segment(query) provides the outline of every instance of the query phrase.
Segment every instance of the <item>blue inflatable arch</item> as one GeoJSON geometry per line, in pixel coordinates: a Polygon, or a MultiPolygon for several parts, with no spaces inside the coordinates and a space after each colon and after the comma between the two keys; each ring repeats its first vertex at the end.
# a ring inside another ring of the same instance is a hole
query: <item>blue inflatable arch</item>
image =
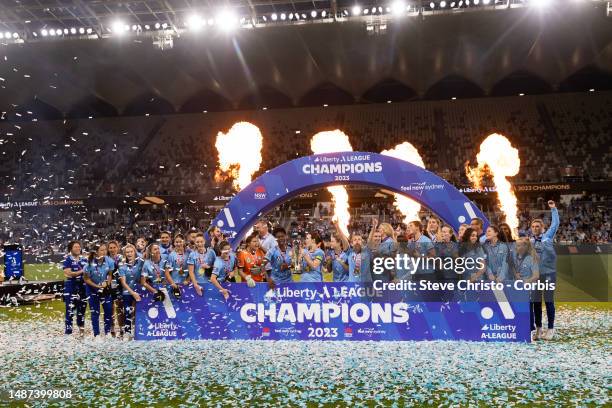
{"type": "Polygon", "coordinates": [[[409,197],[431,210],[445,222],[457,230],[462,223],[469,223],[471,218],[478,217],[484,220],[486,226],[489,222],[475,204],[453,186],[435,174],[405,161],[376,153],[358,152],[341,152],[297,158],[266,172],[242,190],[238,192],[213,221],[229,238],[232,247],[236,248],[245,235],[262,215],[286,201],[302,193],[333,185],[364,184],[387,189],[409,197]]]}

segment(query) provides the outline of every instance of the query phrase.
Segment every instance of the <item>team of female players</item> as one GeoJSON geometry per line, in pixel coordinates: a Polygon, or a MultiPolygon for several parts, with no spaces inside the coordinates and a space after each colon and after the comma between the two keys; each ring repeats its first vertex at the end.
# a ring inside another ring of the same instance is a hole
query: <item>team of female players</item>
{"type": "MultiPolygon", "coordinates": [[[[277,228],[270,234],[268,222],[260,221],[256,226],[256,232],[246,238],[236,255],[229,242],[224,239],[219,228],[211,227],[208,232],[209,242],[201,232],[190,232],[187,237],[177,233],[172,240],[169,232],[161,232],[158,242],[148,243],[143,237],[121,249],[118,242],[99,243],[86,258],[82,256],[82,246],[77,240],[68,244],[69,253],[63,264],[65,277],[64,298],[66,305],[65,334],[72,334],[75,313],[80,335],[84,334],[84,317],[88,302],[90,309],[94,336],[100,336],[99,318],[101,307],[104,313],[104,334],[126,339],[132,337],[135,303],[141,300],[139,292],[144,289],[152,293],[155,299],[163,301],[165,296],[181,297],[181,286],[190,285],[202,296],[204,284],[213,284],[227,300],[231,292],[221,283],[236,282],[237,277],[252,288],[258,282],[267,282],[268,286],[295,281],[294,275],[302,282],[322,282],[324,270],[332,273],[333,281],[368,282],[375,280],[452,280],[460,278],[454,271],[438,271],[424,265],[412,270],[393,269],[374,275],[371,268],[376,257],[393,257],[398,253],[407,253],[411,258],[456,257],[482,259],[486,261],[466,269],[462,278],[474,281],[492,281],[504,283],[512,280],[556,282],[556,255],[552,243],[559,224],[559,217],[554,202],[549,201],[553,222],[545,232],[542,219],[532,220],[530,235],[513,240],[509,225],[490,226],[483,232],[483,221],[475,217],[469,225],[463,224],[455,235],[452,229],[435,218],[430,218],[425,229],[418,220],[395,230],[387,223],[380,224],[374,219],[367,239],[356,233],[348,238],[334,222],[335,229],[326,245],[318,232],[307,233],[291,242],[284,228],[277,228]]],[[[532,292],[530,316],[533,339],[553,339],[555,309],[552,289],[532,292]],[[542,332],[542,295],[545,299],[549,330],[542,332]]]]}

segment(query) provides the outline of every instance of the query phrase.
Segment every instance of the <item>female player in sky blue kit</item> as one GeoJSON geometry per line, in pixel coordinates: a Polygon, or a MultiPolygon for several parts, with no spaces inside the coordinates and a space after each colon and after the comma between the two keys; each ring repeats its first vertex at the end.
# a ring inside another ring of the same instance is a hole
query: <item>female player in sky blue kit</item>
{"type": "MultiPolygon", "coordinates": [[[[532,243],[539,258],[539,262],[540,282],[556,283],[556,262],[557,258],[554,246],[554,238],[560,223],[558,211],[556,207],[555,202],[551,200],[548,204],[551,211],[551,217],[552,219],[550,227],[544,232],[544,225],[542,219],[536,219],[531,222],[532,243]]],[[[534,310],[536,330],[535,339],[553,340],[555,332],[554,325],[555,315],[554,290],[536,291],[536,298],[534,302],[534,310]],[[546,333],[542,334],[542,294],[544,295],[548,324],[548,329],[546,333]]]]}
{"type": "Polygon", "coordinates": [[[371,252],[365,243],[363,237],[357,233],[352,234],[349,245],[349,240],[339,227],[336,226],[336,231],[343,243],[343,246],[348,246],[346,253],[347,255],[348,271],[348,282],[371,282],[372,280],[371,270],[372,256],[371,252]]]}
{"type": "Polygon", "coordinates": [[[86,293],[88,297],[91,316],[92,326],[94,337],[99,336],[100,332],[99,321],[101,305],[104,312],[104,335],[110,334],[113,317],[113,297],[111,291],[111,282],[114,263],[107,261],[107,244],[101,243],[97,247],[89,256],[88,263],[84,269],[84,281],[86,285],[86,293]]]}
{"type": "Polygon", "coordinates": [[[348,281],[349,276],[348,269],[349,269],[348,262],[348,256],[346,252],[348,244],[346,248],[340,236],[337,232],[331,234],[330,241],[330,249],[327,253],[326,260],[326,266],[327,270],[332,272],[334,282],[341,282],[348,281]]]}
{"type": "MultiPolygon", "coordinates": [[[[373,258],[395,258],[398,250],[398,245],[395,237],[395,233],[392,227],[389,223],[381,223],[379,226],[377,218],[372,218],[372,226],[368,240],[368,245],[371,249],[373,258]],[[376,246],[373,238],[375,230],[381,235],[381,242],[376,246]]],[[[396,267],[388,269],[386,267],[382,273],[373,273],[373,280],[380,280],[384,282],[390,282],[396,279],[396,267]]]]}
{"type": "Polygon", "coordinates": [[[484,245],[484,249],[487,256],[487,277],[489,280],[501,283],[513,280],[513,276],[511,275],[509,266],[510,254],[509,248],[506,243],[500,240],[500,231],[496,226],[490,225],[486,231],[486,241],[484,245]]]}
{"type": "Polygon", "coordinates": [[[272,247],[266,254],[265,257],[266,261],[271,265],[271,270],[270,277],[274,285],[277,284],[293,282],[291,269],[292,263],[292,249],[287,244],[287,239],[286,230],[280,226],[273,231],[273,235],[277,241],[277,246],[272,247]]]}
{"type": "Polygon", "coordinates": [[[135,306],[135,302],[139,302],[141,298],[137,291],[141,278],[144,261],[137,256],[137,251],[134,245],[129,244],[124,247],[124,256],[125,262],[120,266],[119,273],[122,290],[123,301],[125,320],[125,331],[128,335],[131,334],[134,318],[135,306]]]}
{"type": "Polygon", "coordinates": [[[87,259],[81,256],[81,244],[77,241],[72,241],[68,243],[68,254],[63,263],[63,270],[65,278],[64,284],[63,299],[66,307],[65,316],[65,334],[72,334],[73,330],[73,320],[74,314],[76,311],[76,322],[82,337],[84,334],[84,317],[87,305],[85,300],[86,296],[83,280],[83,270],[87,263],[87,259]]]}
{"type": "Polygon", "coordinates": [[[227,289],[222,287],[220,283],[234,277],[237,266],[237,261],[235,255],[232,253],[230,244],[226,241],[223,241],[218,244],[218,248],[221,254],[215,259],[211,275],[211,282],[220,292],[226,300],[229,298],[230,291],[227,289]]]}
{"type": "Polygon", "coordinates": [[[112,336],[115,337],[118,333],[119,337],[123,337],[123,328],[125,324],[124,309],[122,302],[122,291],[119,279],[119,267],[123,262],[123,258],[120,251],[119,243],[115,240],[108,241],[108,253],[107,260],[112,266],[111,293],[113,300],[113,315],[111,331],[112,336]],[[114,323],[116,318],[117,324],[114,323]]]}
{"type": "Polygon", "coordinates": [[[213,266],[216,256],[214,249],[210,246],[207,251],[205,247],[205,239],[203,233],[197,233],[195,240],[195,250],[192,250],[187,260],[188,271],[191,282],[194,284],[194,288],[198,295],[202,296],[202,286],[209,281],[206,275],[206,270],[213,266]]]}
{"type": "Polygon", "coordinates": [[[325,258],[325,255],[322,249],[323,241],[318,233],[307,233],[304,242],[304,248],[301,248],[298,258],[298,262],[301,264],[302,272],[300,282],[322,282],[322,274],[323,262],[325,258]]]}
{"type": "Polygon", "coordinates": [[[166,275],[166,279],[172,288],[174,296],[178,298],[181,294],[180,286],[187,285],[192,282],[189,277],[189,273],[187,261],[189,254],[185,249],[185,240],[182,234],[177,234],[174,238],[173,245],[174,243],[173,250],[168,256],[167,260],[171,268],[171,272],[166,275]]]}
{"type": "Polygon", "coordinates": [[[414,220],[409,222],[407,227],[409,235],[413,238],[407,243],[408,255],[415,259],[421,258],[418,266],[413,269],[413,275],[412,279],[415,281],[426,280],[430,281],[435,279],[435,270],[432,265],[428,265],[431,261],[426,260],[436,256],[435,248],[433,243],[430,238],[423,233],[422,225],[420,221],[414,220]]]}
{"type": "MultiPolygon", "coordinates": [[[[435,243],[436,252],[437,256],[441,258],[443,264],[450,259],[454,259],[458,257],[459,246],[455,239],[452,229],[449,225],[443,225],[439,228],[438,239],[440,240],[435,243]]],[[[451,269],[442,269],[437,271],[439,281],[451,282],[459,280],[460,275],[451,269]]]]}
{"type": "Polygon", "coordinates": [[[514,263],[514,261],[516,258],[516,241],[512,234],[512,230],[509,225],[510,224],[505,223],[501,223],[499,227],[500,231],[500,239],[507,244],[509,251],[509,265],[512,276],[516,270],[514,263]]]}
{"type": "Polygon", "coordinates": [[[486,280],[486,254],[480,242],[479,238],[478,231],[470,227],[467,227],[462,235],[461,241],[459,245],[459,256],[464,258],[465,270],[459,279],[469,279],[471,282],[482,281],[486,280]],[[478,258],[482,260],[482,265],[477,263],[478,258]],[[468,258],[472,261],[467,262],[468,258]]]}
{"type": "Polygon", "coordinates": [[[137,258],[144,260],[144,253],[146,249],[147,245],[147,240],[143,237],[139,237],[136,241],[135,247],[136,249],[136,254],[137,258]]]}
{"type": "Polygon", "coordinates": [[[161,256],[165,261],[169,255],[172,251],[171,241],[171,237],[170,232],[166,231],[162,231],[160,234],[160,252],[161,256]]]}
{"type": "Polygon", "coordinates": [[[155,295],[155,301],[164,301],[165,296],[161,289],[164,288],[164,283],[166,280],[166,273],[170,272],[171,268],[166,259],[162,258],[159,244],[155,243],[149,245],[145,253],[145,259],[141,277],[141,284],[150,292],[155,295]]]}
{"type": "MultiPolygon", "coordinates": [[[[518,282],[520,280],[526,283],[531,283],[539,280],[539,276],[538,256],[528,237],[522,237],[515,243],[516,255],[513,263],[515,266],[515,278],[518,282]]],[[[533,308],[534,302],[530,302],[530,329],[532,333],[532,339],[537,340],[535,337],[536,329],[534,312],[533,308]]],[[[534,296],[536,291],[532,291],[530,295],[530,301],[534,296]]]]}

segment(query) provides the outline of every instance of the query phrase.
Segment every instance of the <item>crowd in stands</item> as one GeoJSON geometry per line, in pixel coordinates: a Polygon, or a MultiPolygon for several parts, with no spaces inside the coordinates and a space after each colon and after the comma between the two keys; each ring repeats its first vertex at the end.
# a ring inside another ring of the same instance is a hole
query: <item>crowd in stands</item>
{"type": "MultiPolygon", "coordinates": [[[[0,247],[3,242],[17,242],[23,245],[26,253],[36,257],[45,257],[63,253],[66,239],[78,239],[86,243],[100,240],[117,239],[124,242],[131,241],[140,236],[153,240],[162,230],[185,233],[193,229],[205,231],[222,207],[208,207],[189,204],[185,206],[162,206],[154,208],[134,206],[108,210],[85,209],[85,207],[19,211],[4,222],[0,234],[0,247]]],[[[609,210],[612,200],[609,196],[590,195],[558,203],[561,219],[561,223],[557,235],[557,244],[579,244],[610,243],[612,238],[609,210]]],[[[317,231],[322,237],[329,237],[333,207],[332,202],[288,202],[267,215],[275,220],[275,226],[283,226],[291,237],[307,231],[317,231]]],[[[389,223],[395,228],[403,223],[403,216],[390,201],[376,200],[353,205],[350,210],[351,216],[349,231],[368,235],[372,217],[389,223]]],[[[546,219],[547,213],[545,200],[541,198],[530,202],[521,203],[519,209],[520,235],[529,229],[529,220],[536,218],[546,219]]],[[[505,220],[494,204],[485,204],[480,207],[492,223],[500,224],[505,220]]],[[[434,214],[423,207],[420,214],[423,223],[434,214]]]]}
{"type": "Polygon", "coordinates": [[[474,162],[480,143],[493,131],[507,136],[518,149],[521,159],[521,170],[513,182],[561,181],[564,166],[571,165],[591,180],[610,179],[612,151],[612,92],[542,95],[442,101],[427,101],[391,104],[373,104],[253,111],[241,111],[163,116],[131,117],[12,124],[0,123],[0,149],[3,160],[0,195],[26,199],[54,196],[137,194],[193,194],[218,186],[214,181],[217,158],[215,143],[218,132],[227,130],[237,121],[248,121],[258,126],[264,138],[261,172],[297,157],[311,154],[310,139],[318,131],[339,129],[349,135],[354,150],[378,152],[408,140],[418,149],[427,167],[458,185],[467,185],[464,169],[466,161],[474,162]]]}
{"type": "MultiPolygon", "coordinates": [[[[338,128],[349,135],[354,150],[379,152],[407,140],[417,147],[427,167],[458,186],[468,185],[464,169],[466,160],[474,161],[480,143],[490,132],[505,134],[519,150],[522,170],[513,182],[561,181],[563,165],[584,169],[583,174],[590,180],[610,180],[612,149],[612,92],[493,98],[453,101],[428,101],[392,104],[382,104],[162,116],[132,117],[25,123],[0,123],[0,153],[2,157],[0,192],[3,202],[55,198],[139,197],[143,195],[168,194],[231,193],[230,183],[214,181],[217,157],[214,139],[219,131],[227,131],[236,121],[248,121],[258,125],[264,137],[261,172],[297,157],[310,154],[310,139],[316,132],[338,128]]],[[[18,211],[3,219],[2,236],[3,241],[21,241],[31,253],[48,253],[70,235],[93,239],[113,233],[154,236],[161,230],[205,229],[218,209],[170,209],[138,212],[134,207],[109,210],[73,210],[34,212],[18,211]]],[[[557,236],[559,242],[606,242],[610,240],[609,197],[587,197],[559,204],[563,222],[557,236]]],[[[366,232],[370,216],[377,216],[397,226],[403,218],[388,201],[353,206],[350,229],[366,232]]],[[[308,213],[291,211],[290,206],[280,210],[286,228],[292,221],[299,229],[330,217],[332,209],[329,204],[322,204],[308,213]]],[[[521,219],[524,223],[537,212],[537,203],[527,203],[521,210],[521,219]]],[[[501,222],[494,204],[480,203],[492,222],[501,222]]]]}

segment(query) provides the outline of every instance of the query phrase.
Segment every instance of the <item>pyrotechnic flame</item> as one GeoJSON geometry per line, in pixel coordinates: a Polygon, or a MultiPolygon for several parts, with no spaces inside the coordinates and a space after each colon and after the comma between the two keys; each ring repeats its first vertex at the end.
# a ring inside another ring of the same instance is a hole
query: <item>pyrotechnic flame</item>
{"type": "Polygon", "coordinates": [[[468,178],[476,188],[481,188],[483,178],[485,174],[491,174],[496,188],[500,208],[505,217],[505,220],[510,227],[514,236],[518,237],[518,228],[519,224],[518,217],[517,199],[507,178],[518,174],[520,167],[520,159],[518,149],[514,148],[506,137],[495,133],[488,136],[482,143],[477,158],[478,167],[472,169],[469,166],[469,161],[466,165],[466,174],[468,178]]]}
{"type": "MultiPolygon", "coordinates": [[[[391,149],[382,151],[381,154],[385,155],[406,161],[422,168],[425,168],[424,162],[417,149],[410,142],[404,142],[391,149]]],[[[396,193],[395,196],[394,206],[401,212],[404,217],[404,223],[408,223],[416,220],[420,220],[419,213],[421,207],[419,203],[406,196],[396,193]]]]}
{"type": "Polygon", "coordinates": [[[228,179],[232,180],[234,188],[239,191],[246,187],[251,182],[253,174],[260,168],[262,160],[261,149],[262,151],[263,137],[258,127],[248,122],[238,122],[232,126],[226,134],[222,132],[218,133],[215,145],[217,149],[219,158],[219,167],[214,178],[219,181],[228,179]]]}
{"type": "MultiPolygon", "coordinates": [[[[325,131],[315,134],[311,140],[311,150],[316,154],[340,152],[349,151],[353,151],[348,136],[340,130],[334,130],[332,131],[325,131]]],[[[334,213],[332,219],[338,221],[339,228],[345,235],[349,236],[348,227],[350,220],[348,193],[344,186],[332,186],[327,188],[332,195],[332,199],[334,203],[334,213]]]]}

